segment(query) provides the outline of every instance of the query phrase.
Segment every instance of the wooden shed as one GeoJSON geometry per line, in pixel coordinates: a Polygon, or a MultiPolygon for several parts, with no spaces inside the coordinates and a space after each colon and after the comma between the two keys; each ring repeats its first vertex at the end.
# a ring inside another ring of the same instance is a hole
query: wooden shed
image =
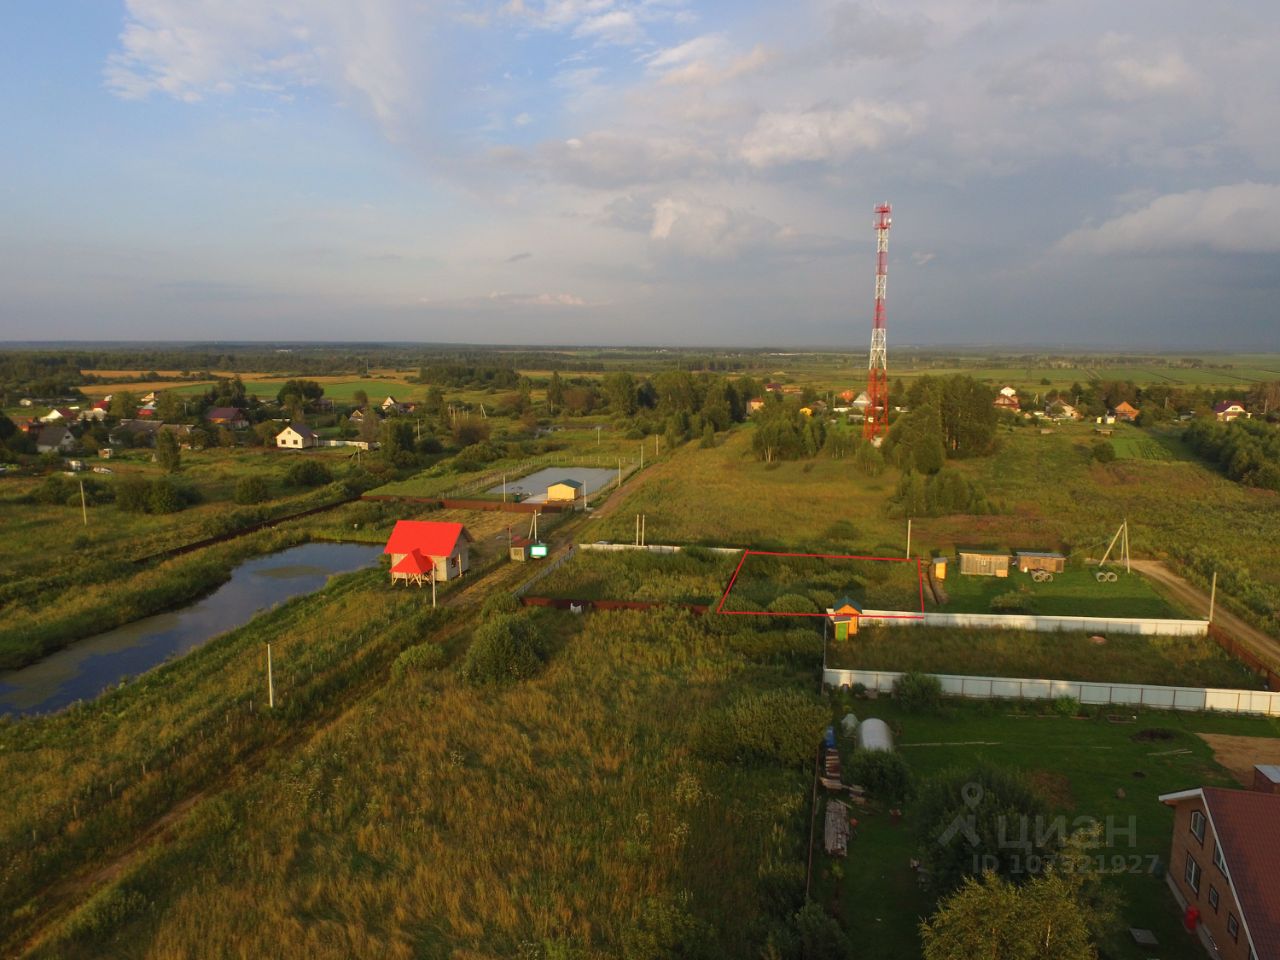
{"type": "Polygon", "coordinates": [[[1015,554],[1018,572],[1027,573],[1037,570],[1041,570],[1053,573],[1060,573],[1065,571],[1065,558],[1064,554],[1053,552],[1019,551],[1015,554]]]}
{"type": "Polygon", "coordinates": [[[582,496],[583,484],[571,479],[566,479],[548,485],[546,502],[572,502],[582,496]]]}
{"type": "Polygon", "coordinates": [[[962,575],[993,576],[1000,578],[1005,578],[1009,575],[1010,558],[1008,554],[985,551],[970,551],[960,550],[959,555],[960,571],[962,575]]]}
{"type": "Polygon", "coordinates": [[[531,539],[523,537],[514,537],[511,541],[509,547],[509,558],[513,561],[524,562],[529,559],[529,549],[533,542],[531,539]]]}
{"type": "Polygon", "coordinates": [[[1254,766],[1254,775],[1253,790],[1260,792],[1274,794],[1280,794],[1280,765],[1272,764],[1259,764],[1254,766]]]}
{"type": "Polygon", "coordinates": [[[838,641],[847,640],[850,636],[857,635],[859,624],[859,619],[862,614],[862,607],[847,596],[837,601],[833,608],[828,609],[828,615],[833,627],[834,639],[838,641]]]}

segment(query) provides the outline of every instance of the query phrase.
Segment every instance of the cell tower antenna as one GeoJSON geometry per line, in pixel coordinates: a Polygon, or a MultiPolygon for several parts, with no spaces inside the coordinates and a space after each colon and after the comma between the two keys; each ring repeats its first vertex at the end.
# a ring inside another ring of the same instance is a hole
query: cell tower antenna
{"type": "Polygon", "coordinates": [[[892,221],[890,203],[884,202],[876,207],[877,262],[873,325],[869,356],[867,395],[869,401],[864,411],[863,437],[878,446],[887,432],[888,404],[886,331],[885,308],[887,285],[887,262],[888,236],[892,221]]]}

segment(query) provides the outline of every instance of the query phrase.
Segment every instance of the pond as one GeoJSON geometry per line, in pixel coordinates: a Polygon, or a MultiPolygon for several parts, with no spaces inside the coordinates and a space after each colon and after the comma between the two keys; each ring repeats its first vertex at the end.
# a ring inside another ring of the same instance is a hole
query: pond
{"type": "Polygon", "coordinates": [[[81,640],[25,668],[0,672],[0,714],[44,713],[62,708],[78,700],[91,699],[128,677],[134,677],[198,647],[214,637],[241,626],[261,612],[287,600],[320,590],[332,575],[355,571],[375,565],[382,553],[382,545],[343,543],[309,543],[246,561],[234,569],[230,579],[211,594],[180,609],[140,619],[113,630],[81,640]]]}

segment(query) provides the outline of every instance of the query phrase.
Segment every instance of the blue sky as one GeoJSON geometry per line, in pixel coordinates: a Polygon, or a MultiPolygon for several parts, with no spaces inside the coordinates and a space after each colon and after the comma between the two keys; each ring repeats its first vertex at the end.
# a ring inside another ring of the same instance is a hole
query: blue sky
{"type": "Polygon", "coordinates": [[[694,0],[273,0],[142,0],[46,3],[14,0],[0,15],[0,339],[376,339],[494,342],[840,345],[866,349],[873,280],[872,206],[888,198],[896,211],[890,242],[889,342],[1280,350],[1280,11],[1272,1],[934,0],[699,3],[694,0]]]}

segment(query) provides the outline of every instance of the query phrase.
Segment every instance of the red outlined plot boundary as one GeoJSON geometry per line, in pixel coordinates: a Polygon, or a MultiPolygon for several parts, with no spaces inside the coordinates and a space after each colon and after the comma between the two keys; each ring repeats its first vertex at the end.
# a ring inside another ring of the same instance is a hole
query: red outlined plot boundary
{"type": "Polygon", "coordinates": [[[877,613],[869,619],[877,620],[884,619],[922,620],[924,616],[923,560],[912,558],[769,551],[745,549],[715,608],[716,614],[779,617],[822,618],[829,616],[823,612],[784,613],[765,610],[743,610],[725,609],[725,604],[749,556],[791,557],[796,558],[836,560],[855,560],[914,564],[917,572],[920,607],[919,613],[898,612],[892,613],[877,613]]]}

